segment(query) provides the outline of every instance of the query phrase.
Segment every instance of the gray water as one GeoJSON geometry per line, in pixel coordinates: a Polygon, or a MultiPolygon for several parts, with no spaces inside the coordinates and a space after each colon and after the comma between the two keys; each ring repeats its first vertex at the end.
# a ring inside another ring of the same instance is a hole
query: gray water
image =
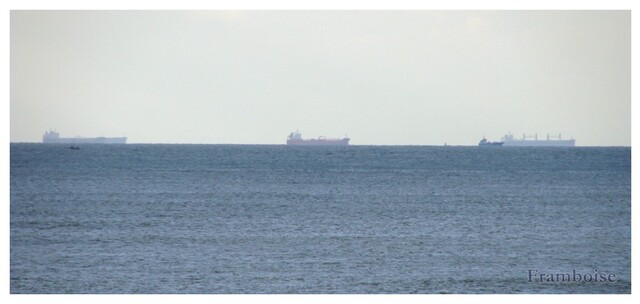
{"type": "Polygon", "coordinates": [[[630,261],[631,148],[383,147],[356,146],[342,147],[308,147],[221,145],[85,145],[74,151],[63,145],[10,144],[10,293],[554,293],[631,293],[630,261]],[[615,274],[614,280],[549,282],[529,274],[542,273],[615,274]]]}

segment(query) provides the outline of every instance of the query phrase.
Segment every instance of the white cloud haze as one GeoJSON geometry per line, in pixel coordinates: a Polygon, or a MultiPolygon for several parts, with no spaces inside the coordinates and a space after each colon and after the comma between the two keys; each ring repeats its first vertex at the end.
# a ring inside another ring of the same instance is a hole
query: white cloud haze
{"type": "Polygon", "coordinates": [[[129,136],[129,143],[204,143],[283,144],[289,132],[298,128],[305,137],[350,135],[353,144],[473,145],[483,136],[495,141],[509,131],[519,137],[523,133],[562,133],[564,139],[573,136],[579,145],[631,145],[631,15],[629,11],[11,11],[11,142],[38,142],[45,131],[55,127],[63,136],[129,136]]]}

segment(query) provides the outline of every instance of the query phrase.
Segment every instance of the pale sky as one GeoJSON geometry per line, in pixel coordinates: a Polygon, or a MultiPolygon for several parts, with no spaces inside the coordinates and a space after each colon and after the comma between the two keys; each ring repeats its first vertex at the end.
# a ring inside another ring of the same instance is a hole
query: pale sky
{"type": "Polygon", "coordinates": [[[631,145],[631,11],[11,11],[10,141],[15,142],[40,142],[43,132],[54,128],[64,136],[128,136],[128,143],[283,144],[290,132],[298,129],[305,138],[321,136],[336,137],[349,136],[354,145],[475,145],[483,136],[496,141],[505,134],[562,134],[562,138],[575,138],[577,146],[631,145]]]}

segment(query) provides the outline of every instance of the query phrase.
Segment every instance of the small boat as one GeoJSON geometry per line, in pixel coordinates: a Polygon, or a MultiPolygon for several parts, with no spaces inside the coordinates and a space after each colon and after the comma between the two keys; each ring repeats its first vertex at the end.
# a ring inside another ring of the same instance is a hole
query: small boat
{"type": "Polygon", "coordinates": [[[75,146],[71,145],[73,146],[68,147],[68,149],[74,150],[78,150],[81,148],[79,146],[75,146]]]}
{"type": "Polygon", "coordinates": [[[483,138],[479,143],[478,145],[482,147],[483,146],[502,146],[504,142],[490,142],[485,138],[483,138]]]}

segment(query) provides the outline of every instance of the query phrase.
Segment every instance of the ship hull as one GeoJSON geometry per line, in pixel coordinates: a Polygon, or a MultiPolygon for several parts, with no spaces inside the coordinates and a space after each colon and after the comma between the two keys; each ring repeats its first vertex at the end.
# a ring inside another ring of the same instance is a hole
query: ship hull
{"type": "Polygon", "coordinates": [[[346,139],[334,140],[312,139],[302,140],[304,139],[288,139],[286,144],[288,145],[303,146],[347,146],[349,143],[349,138],[344,138],[346,139]]]}
{"type": "Polygon", "coordinates": [[[499,147],[503,145],[503,142],[487,142],[485,143],[480,143],[479,146],[482,147],[499,147]]]}
{"type": "Polygon", "coordinates": [[[108,137],[86,138],[79,137],[77,138],[43,138],[43,143],[66,144],[125,144],[127,139],[126,137],[114,137],[112,138],[108,137]]]}
{"type": "Polygon", "coordinates": [[[515,147],[575,147],[575,139],[569,140],[516,140],[504,141],[503,146],[510,147],[508,146],[515,147]]]}

